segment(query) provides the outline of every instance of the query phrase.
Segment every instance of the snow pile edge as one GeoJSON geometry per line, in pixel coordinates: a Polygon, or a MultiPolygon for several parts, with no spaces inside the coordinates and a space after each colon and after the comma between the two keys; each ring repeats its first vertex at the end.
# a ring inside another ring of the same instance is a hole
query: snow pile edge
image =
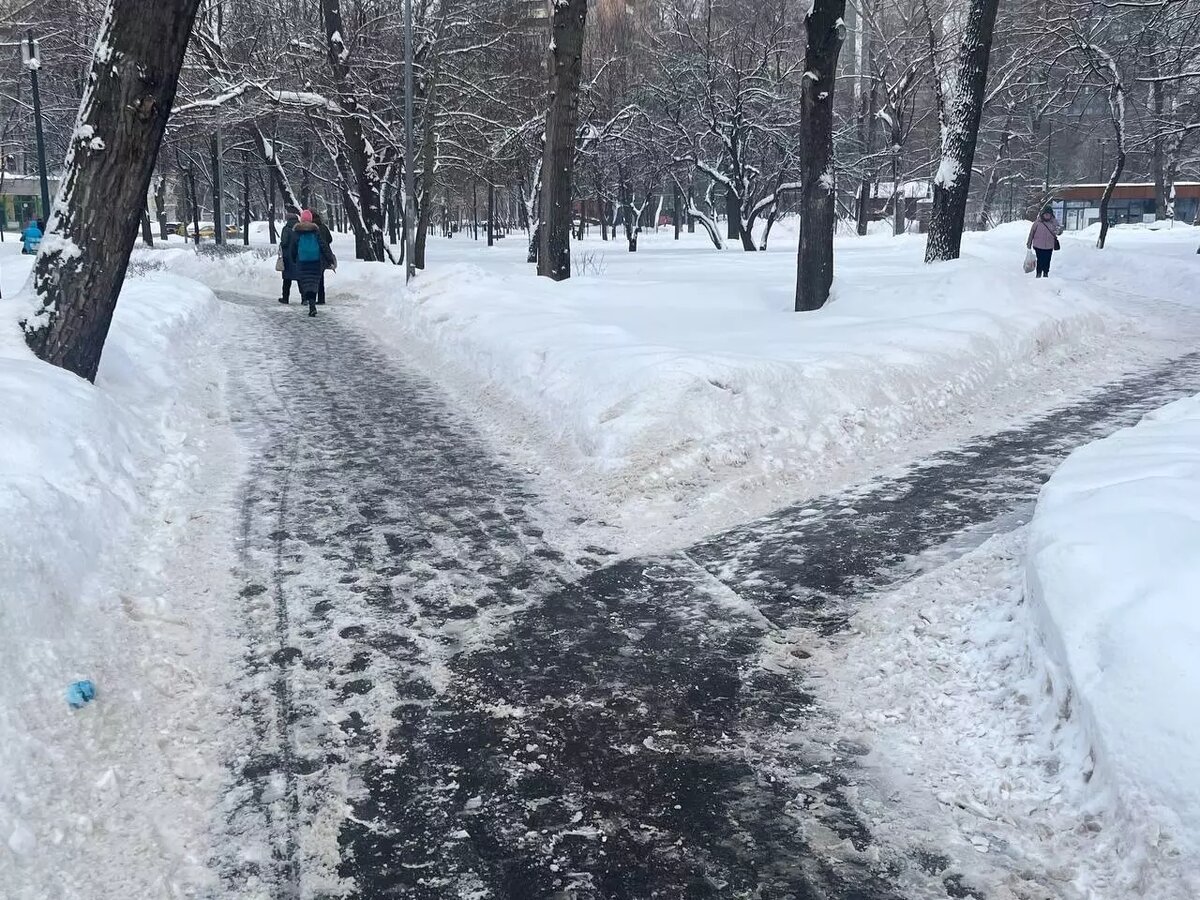
{"type": "Polygon", "coordinates": [[[1140,424],[1079,449],[1066,460],[1041,491],[1029,537],[1025,585],[1050,657],[1053,687],[1065,711],[1080,713],[1095,767],[1092,782],[1097,789],[1114,791],[1128,814],[1153,841],[1161,836],[1183,854],[1200,855],[1200,662],[1200,461],[1200,398],[1179,400],[1147,416],[1140,424]]]}
{"type": "MultiPolygon", "coordinates": [[[[109,738],[125,729],[105,711],[105,691],[162,648],[148,647],[136,623],[141,614],[126,607],[111,581],[138,542],[135,527],[192,471],[195,449],[188,447],[184,424],[194,414],[185,395],[205,352],[203,343],[218,308],[213,293],[197,283],[170,274],[126,281],[95,385],[34,358],[11,323],[0,338],[0,637],[0,881],[18,897],[44,895],[48,851],[58,859],[93,840],[92,830],[110,827],[106,812],[121,794],[120,776],[92,767],[104,764],[109,738]],[[91,707],[72,713],[63,694],[69,682],[84,678],[96,680],[99,700],[91,707]]],[[[145,723],[151,731],[163,726],[162,718],[145,723]]]]}

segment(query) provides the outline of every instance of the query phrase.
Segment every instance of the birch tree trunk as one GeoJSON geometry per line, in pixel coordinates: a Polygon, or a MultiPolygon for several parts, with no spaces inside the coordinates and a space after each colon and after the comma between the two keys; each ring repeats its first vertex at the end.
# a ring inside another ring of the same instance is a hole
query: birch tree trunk
{"type": "Polygon", "coordinates": [[[806,18],[807,45],[802,94],[802,116],[801,120],[803,172],[800,195],[801,217],[795,309],[800,312],[820,309],[828,299],[833,279],[833,241],[836,218],[832,168],[833,156],[833,106],[838,57],[845,37],[845,0],[815,0],[812,10],[806,18]]]}
{"type": "Polygon", "coordinates": [[[34,268],[33,285],[37,310],[21,323],[29,345],[40,358],[93,381],[124,279],[160,146],[174,99],[199,0],[109,0],[101,24],[89,78],[65,165],[65,172],[34,268]]]}
{"type": "Polygon", "coordinates": [[[555,0],[551,29],[552,38],[548,56],[549,84],[549,107],[547,112],[541,197],[541,230],[537,274],[561,281],[571,276],[570,233],[572,221],[572,186],[583,50],[588,0],[555,0]]]}
{"type": "Polygon", "coordinates": [[[166,176],[160,175],[154,181],[154,194],[155,212],[161,238],[164,242],[169,240],[167,225],[166,198],[166,176]]]}
{"type": "Polygon", "coordinates": [[[964,31],[959,49],[955,76],[949,84],[939,82],[938,103],[942,127],[941,160],[933,185],[933,201],[925,260],[929,262],[955,259],[959,257],[986,83],[999,0],[970,0],[964,31]]]}

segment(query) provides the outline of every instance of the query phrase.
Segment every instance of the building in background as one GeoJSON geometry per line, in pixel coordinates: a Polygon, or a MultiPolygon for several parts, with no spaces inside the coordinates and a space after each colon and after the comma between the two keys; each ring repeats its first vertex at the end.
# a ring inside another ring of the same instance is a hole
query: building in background
{"type": "MultiPolygon", "coordinates": [[[[1099,205],[1107,184],[1094,183],[1063,186],[1056,191],[1051,205],[1065,230],[1080,230],[1100,221],[1099,205]]],[[[1155,221],[1157,206],[1154,183],[1123,183],[1116,186],[1109,203],[1108,216],[1110,225],[1149,223],[1155,221]]],[[[1195,223],[1200,206],[1200,182],[1176,182],[1174,186],[1174,220],[1189,224],[1195,223]]]]}
{"type": "MultiPolygon", "coordinates": [[[[47,211],[41,209],[41,195],[40,180],[37,175],[20,175],[4,172],[0,174],[0,228],[12,230],[20,230],[32,219],[45,220],[47,211]]],[[[52,200],[57,191],[59,179],[52,176],[49,180],[49,190],[52,200]]]]}

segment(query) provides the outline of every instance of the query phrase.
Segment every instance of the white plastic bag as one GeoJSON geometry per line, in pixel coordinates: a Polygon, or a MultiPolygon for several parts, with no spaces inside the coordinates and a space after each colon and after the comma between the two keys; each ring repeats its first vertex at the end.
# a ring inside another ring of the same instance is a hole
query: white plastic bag
{"type": "Polygon", "coordinates": [[[1024,260],[1023,266],[1023,270],[1026,274],[1034,272],[1036,265],[1036,256],[1033,250],[1029,249],[1024,260]]]}

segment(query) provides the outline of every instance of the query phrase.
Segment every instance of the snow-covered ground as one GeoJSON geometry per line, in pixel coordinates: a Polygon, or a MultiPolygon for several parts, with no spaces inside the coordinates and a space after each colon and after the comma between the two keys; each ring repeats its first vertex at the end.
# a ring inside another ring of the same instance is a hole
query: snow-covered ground
{"type": "MultiPolygon", "coordinates": [[[[1155,838],[1188,858],[1200,859],[1200,615],[1197,593],[1200,582],[1200,396],[1176,402],[1148,416],[1142,423],[1075,451],[1043,488],[1030,531],[1027,575],[1028,589],[1051,662],[1051,682],[1061,704],[1080,713],[1094,762],[1096,790],[1114,790],[1133,819],[1154,823],[1155,838]]],[[[1193,896],[1200,895],[1200,872],[1194,872],[1193,896]]]]}
{"type": "MultiPolygon", "coordinates": [[[[194,593],[179,589],[189,565],[177,559],[182,528],[222,500],[219,488],[209,497],[198,477],[204,454],[211,451],[205,422],[220,415],[221,374],[209,364],[205,348],[219,305],[207,287],[167,273],[126,282],[95,386],[33,358],[16,328],[16,298],[32,262],[7,242],[0,250],[5,300],[0,301],[0,683],[0,895],[17,900],[96,896],[96,884],[115,897],[126,884],[132,897],[154,884],[157,896],[174,896],[180,884],[201,876],[206,862],[207,812],[196,807],[215,800],[222,773],[216,758],[214,717],[224,679],[213,670],[227,655],[214,581],[194,593]],[[65,698],[69,683],[83,678],[95,682],[97,700],[72,711],[65,698]]],[[[185,555],[198,550],[219,572],[224,559],[209,547],[185,547],[185,555]]]]}
{"type": "MultiPolygon", "coordinates": [[[[768,254],[716,253],[698,237],[676,243],[663,233],[644,236],[637,255],[592,236],[576,250],[579,277],[559,286],[533,277],[518,234],[489,249],[460,235],[430,242],[430,266],[408,293],[396,267],[356,263],[349,240],[339,237],[340,271],[329,278],[330,315],[355,324],[398,358],[428,373],[470,413],[493,442],[539,477],[541,492],[610,522],[603,545],[626,551],[682,546],[688,538],[901,465],[915,457],[1044,409],[1150,360],[1190,348],[1200,329],[1190,287],[1200,278],[1199,231],[1116,228],[1104,253],[1092,249],[1093,234],[1067,235],[1050,281],[1038,282],[1020,273],[1025,228],[1017,224],[966,239],[963,261],[925,267],[920,237],[840,237],[835,300],[819,314],[791,312],[795,241],[781,229],[768,254]]],[[[1024,594],[1019,553],[1025,532],[1017,530],[866,604],[847,635],[816,641],[810,633],[778,636],[782,646],[803,645],[826,698],[841,711],[828,740],[858,734],[873,749],[855,805],[878,835],[899,849],[971,848],[979,865],[964,874],[999,898],[1192,898],[1182,818],[1154,833],[1161,785],[1132,781],[1091,710],[1088,678],[1075,670],[1065,645],[1046,655],[1024,594]],[[1039,869],[1012,881],[1023,859],[1039,869]]],[[[176,243],[136,255],[139,266],[198,278],[214,288],[271,297],[279,290],[270,250],[213,259],[176,243]]],[[[164,872],[186,869],[188,853],[163,851],[164,872]]],[[[198,758],[190,770],[211,773],[207,760],[198,758]]],[[[1129,653],[1141,635],[1120,636],[1129,653]]]]}
{"type": "Polygon", "coordinates": [[[1018,527],[951,561],[936,562],[929,573],[871,598],[851,620],[849,631],[825,640],[806,631],[780,637],[779,647],[799,646],[812,656],[797,671],[815,678],[818,691],[839,714],[828,728],[804,735],[803,740],[822,747],[849,740],[871,749],[862,759],[863,780],[849,791],[873,834],[898,853],[934,854],[925,872],[910,869],[905,876],[912,897],[945,896],[936,857],[940,852],[955,860],[957,874],[995,900],[1124,900],[1128,898],[1187,900],[1200,896],[1200,876],[1193,853],[1183,853],[1165,829],[1159,835],[1155,817],[1125,808],[1089,774],[1093,766],[1086,731],[1061,694],[1046,689],[1059,672],[1046,653],[1023,589],[1023,554],[1028,529],[1018,527]]]}
{"type": "MultiPolygon", "coordinates": [[[[339,236],[340,271],[328,279],[331,295],[364,330],[436,377],[477,418],[496,443],[599,518],[621,527],[630,550],[677,545],[711,528],[743,521],[791,500],[855,480],[956,439],[1049,405],[1159,354],[1130,322],[1146,297],[1177,292],[1187,277],[1148,279],[1146,256],[1125,246],[1143,235],[1116,229],[1104,254],[1091,250],[1085,236],[1069,239],[1051,280],[1040,284],[1020,271],[1025,233],[1020,224],[966,237],[963,260],[926,267],[921,236],[839,237],[834,300],[818,313],[793,313],[794,241],[786,226],[778,227],[769,253],[715,252],[700,234],[673,241],[669,229],[644,235],[636,255],[594,233],[576,247],[576,278],[559,285],[534,277],[519,233],[488,248],[464,235],[430,240],[430,265],[407,296],[399,268],[355,263],[349,239],[339,236]],[[1122,293],[1132,286],[1141,292],[1135,302],[1122,293]],[[1137,265],[1140,276],[1121,281],[1137,265]]],[[[186,248],[139,255],[226,289],[275,294],[279,283],[270,258],[199,259],[186,248]]],[[[1158,252],[1179,259],[1174,268],[1200,275],[1182,226],[1158,252]]]]}

